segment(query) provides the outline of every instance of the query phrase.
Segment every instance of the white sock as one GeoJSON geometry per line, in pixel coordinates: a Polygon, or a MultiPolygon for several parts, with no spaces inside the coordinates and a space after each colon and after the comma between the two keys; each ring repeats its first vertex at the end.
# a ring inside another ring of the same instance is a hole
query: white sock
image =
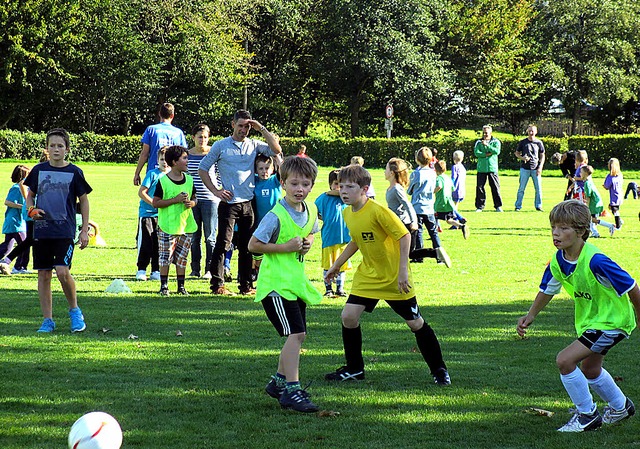
{"type": "Polygon", "coordinates": [[[615,382],[611,375],[603,368],[602,369],[601,375],[594,379],[588,379],[588,383],[592,390],[606,402],[615,410],[621,410],[625,407],[626,401],[626,397],[624,394],[615,382]]]}
{"type": "Polygon", "coordinates": [[[579,368],[576,368],[572,373],[560,376],[565,389],[579,412],[585,414],[592,414],[596,407],[593,401],[593,398],[589,390],[589,384],[587,379],[579,368]]]}
{"type": "Polygon", "coordinates": [[[599,232],[597,231],[596,224],[592,222],[591,224],[590,222],[590,228],[592,235],[599,235],[599,232]]]}

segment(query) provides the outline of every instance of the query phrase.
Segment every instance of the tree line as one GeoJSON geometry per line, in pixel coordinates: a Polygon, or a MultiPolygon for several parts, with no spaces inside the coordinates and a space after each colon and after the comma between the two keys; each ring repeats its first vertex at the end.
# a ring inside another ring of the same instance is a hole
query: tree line
{"type": "Polygon", "coordinates": [[[519,133],[523,124],[545,114],[552,98],[560,99],[575,125],[585,105],[597,105],[590,117],[603,132],[631,132],[640,126],[640,41],[640,3],[634,0],[261,0],[250,2],[232,0],[5,0],[0,8],[0,128],[37,131],[62,125],[75,132],[88,131],[114,135],[140,133],[154,118],[158,105],[168,100],[177,106],[176,124],[186,129],[199,122],[208,122],[214,133],[226,134],[231,114],[243,106],[281,135],[306,136],[315,127],[324,126],[341,136],[379,136],[385,105],[394,104],[394,135],[417,136],[466,124],[475,116],[490,117],[519,133]]]}

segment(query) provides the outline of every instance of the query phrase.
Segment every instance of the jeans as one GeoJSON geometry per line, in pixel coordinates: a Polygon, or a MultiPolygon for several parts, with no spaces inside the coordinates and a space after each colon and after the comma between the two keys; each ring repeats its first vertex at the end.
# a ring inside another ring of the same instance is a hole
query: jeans
{"type": "Polygon", "coordinates": [[[205,239],[205,269],[208,269],[212,257],[216,239],[216,234],[218,219],[218,203],[210,200],[198,200],[196,206],[192,209],[194,217],[198,227],[196,231],[193,235],[191,250],[191,269],[193,273],[201,273],[201,265],[202,253],[201,242],[203,234],[205,239]]]}
{"type": "Polygon", "coordinates": [[[231,247],[234,231],[234,226],[237,225],[238,272],[238,279],[241,290],[251,288],[253,284],[251,279],[252,263],[252,256],[248,249],[248,243],[252,235],[254,223],[254,214],[251,201],[231,204],[222,201],[218,206],[218,233],[209,269],[211,273],[211,286],[212,292],[224,285],[224,264],[225,254],[231,247]]]}
{"type": "Polygon", "coordinates": [[[427,230],[431,239],[433,248],[437,248],[441,246],[441,244],[438,233],[437,228],[437,221],[434,214],[425,215],[421,214],[417,214],[419,226],[416,235],[415,249],[419,249],[424,247],[423,240],[423,224],[427,230]]]}
{"type": "Polygon", "coordinates": [[[542,209],[541,178],[535,169],[532,170],[528,169],[520,168],[519,183],[519,187],[515,204],[515,209],[521,209],[524,195],[529,179],[532,178],[535,191],[534,205],[536,209],[542,209]]]}

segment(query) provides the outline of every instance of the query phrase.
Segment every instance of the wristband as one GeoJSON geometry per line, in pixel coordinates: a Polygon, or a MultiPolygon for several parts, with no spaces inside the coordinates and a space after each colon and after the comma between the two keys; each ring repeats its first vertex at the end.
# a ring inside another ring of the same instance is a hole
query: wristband
{"type": "Polygon", "coordinates": [[[36,207],[32,206],[28,209],[28,213],[27,214],[29,218],[34,218],[32,217],[38,213],[38,211],[34,208],[36,207]]]}
{"type": "Polygon", "coordinates": [[[266,131],[266,127],[264,125],[259,129],[259,133],[260,131],[261,133],[265,131],[266,131]]]}

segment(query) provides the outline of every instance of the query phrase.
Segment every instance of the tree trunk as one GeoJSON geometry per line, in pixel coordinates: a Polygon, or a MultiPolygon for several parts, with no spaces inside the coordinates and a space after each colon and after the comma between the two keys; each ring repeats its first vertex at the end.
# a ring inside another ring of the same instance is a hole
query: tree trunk
{"type": "Polygon", "coordinates": [[[359,117],[360,101],[360,97],[359,93],[353,93],[350,104],[350,116],[351,134],[351,138],[359,136],[359,117]]]}
{"type": "Polygon", "coordinates": [[[571,130],[570,135],[575,135],[577,132],[577,128],[578,122],[580,115],[580,109],[581,104],[579,99],[574,104],[572,119],[571,130]]]}

